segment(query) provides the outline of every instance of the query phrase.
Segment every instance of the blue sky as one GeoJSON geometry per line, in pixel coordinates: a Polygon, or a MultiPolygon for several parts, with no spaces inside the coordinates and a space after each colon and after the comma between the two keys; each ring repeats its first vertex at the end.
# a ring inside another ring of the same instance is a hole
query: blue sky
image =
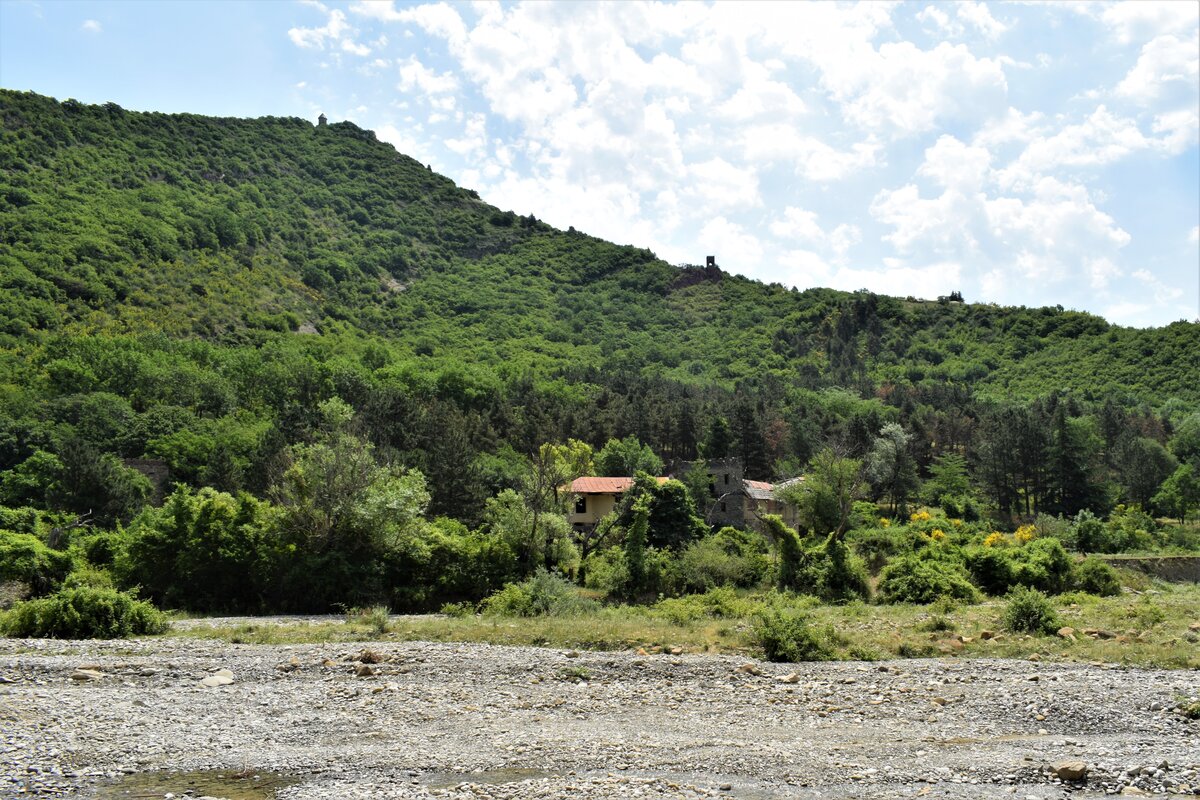
{"type": "Polygon", "coordinates": [[[0,86],[135,109],[237,116],[291,115],[351,120],[498,205],[613,240],[651,248],[671,263],[698,262],[713,253],[724,268],[767,281],[930,297],[960,289],[969,301],[1082,308],[1124,325],[1159,325],[1200,316],[1200,5],[1194,2],[912,3],[533,4],[357,2],[91,2],[0,0],[0,86]]]}

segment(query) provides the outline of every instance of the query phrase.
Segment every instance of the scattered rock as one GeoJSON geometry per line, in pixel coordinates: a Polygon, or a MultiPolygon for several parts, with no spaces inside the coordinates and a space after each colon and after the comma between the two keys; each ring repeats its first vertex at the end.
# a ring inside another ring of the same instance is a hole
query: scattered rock
{"type": "Polygon", "coordinates": [[[1079,781],[1085,779],[1088,773],[1088,767],[1083,761],[1060,761],[1052,764],[1051,769],[1055,776],[1064,781],[1079,781]]]}
{"type": "Polygon", "coordinates": [[[779,677],[778,680],[783,683],[792,684],[799,683],[800,677],[798,673],[793,672],[787,675],[779,677]]]}
{"type": "Polygon", "coordinates": [[[216,687],[233,684],[234,680],[233,673],[227,669],[219,669],[199,682],[206,687],[216,687]]]}
{"type": "Polygon", "coordinates": [[[94,668],[86,668],[82,667],[77,669],[71,674],[70,679],[74,681],[83,682],[99,681],[106,677],[106,674],[94,668]]]}
{"type": "Polygon", "coordinates": [[[736,672],[740,673],[749,674],[758,676],[763,674],[762,668],[753,663],[745,663],[737,668],[736,672]]]}
{"type": "Polygon", "coordinates": [[[375,664],[380,663],[386,660],[384,656],[370,649],[363,649],[355,659],[363,664],[375,664]]]}
{"type": "Polygon", "coordinates": [[[996,637],[996,632],[989,630],[982,630],[979,635],[979,639],[984,640],[990,640],[996,637]]]}
{"type": "Polygon", "coordinates": [[[1057,631],[1057,635],[1062,638],[1072,641],[1076,641],[1075,629],[1069,626],[1064,626],[1057,631]]]}
{"type": "Polygon", "coordinates": [[[355,675],[358,677],[367,677],[375,675],[376,673],[375,669],[370,664],[364,663],[357,664],[355,671],[355,675]]]}

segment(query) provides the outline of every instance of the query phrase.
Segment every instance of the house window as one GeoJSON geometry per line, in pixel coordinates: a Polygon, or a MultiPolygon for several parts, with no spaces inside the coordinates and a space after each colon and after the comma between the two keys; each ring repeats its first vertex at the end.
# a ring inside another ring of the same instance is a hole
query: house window
{"type": "Polygon", "coordinates": [[[587,510],[587,500],[586,496],[579,496],[575,502],[575,513],[580,514],[585,514],[587,510]]]}
{"type": "Polygon", "coordinates": [[[720,507],[721,512],[726,512],[726,504],[725,502],[721,502],[720,507]]]}
{"type": "Polygon", "coordinates": [[[729,474],[727,473],[725,474],[724,475],[724,482],[727,486],[729,483],[729,474]]]}

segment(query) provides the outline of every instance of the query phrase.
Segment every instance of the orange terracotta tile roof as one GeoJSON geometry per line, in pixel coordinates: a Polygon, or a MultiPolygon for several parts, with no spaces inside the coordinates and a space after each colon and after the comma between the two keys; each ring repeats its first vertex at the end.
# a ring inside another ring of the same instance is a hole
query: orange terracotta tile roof
{"type": "MultiPolygon", "coordinates": [[[[621,494],[633,485],[633,477],[610,477],[584,476],[576,479],[570,484],[569,491],[576,494],[621,494]]],[[[666,482],[669,478],[656,476],[655,480],[660,484],[666,482]]]]}
{"type": "Polygon", "coordinates": [[[773,491],[774,485],[768,482],[749,480],[745,480],[744,483],[748,487],[765,491],[773,491]]]}

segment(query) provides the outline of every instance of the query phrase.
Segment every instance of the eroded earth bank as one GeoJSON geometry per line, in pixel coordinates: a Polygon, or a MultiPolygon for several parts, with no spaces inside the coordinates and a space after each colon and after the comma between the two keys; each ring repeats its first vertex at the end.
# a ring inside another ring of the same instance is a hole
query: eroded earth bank
{"type": "Polygon", "coordinates": [[[393,643],[284,646],[233,644],[171,637],[117,642],[0,641],[0,796],[301,798],[818,797],[1099,797],[1107,794],[1200,793],[1200,725],[1172,710],[1179,697],[1196,693],[1197,673],[1023,661],[927,660],[780,665],[724,656],[584,652],[458,644],[393,643]]]}

